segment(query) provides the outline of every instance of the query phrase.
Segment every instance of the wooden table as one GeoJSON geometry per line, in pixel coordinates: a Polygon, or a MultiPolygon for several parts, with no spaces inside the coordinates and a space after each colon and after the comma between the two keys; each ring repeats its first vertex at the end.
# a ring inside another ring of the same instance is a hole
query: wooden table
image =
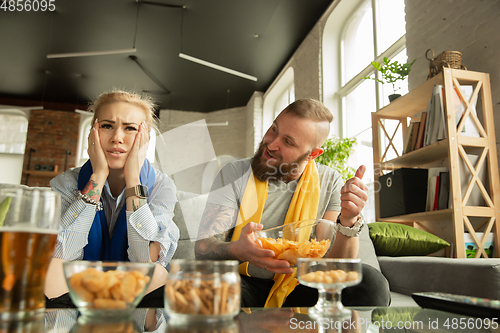
{"type": "Polygon", "coordinates": [[[445,312],[416,307],[408,308],[386,307],[360,307],[352,309],[352,317],[340,320],[336,318],[324,318],[320,320],[314,320],[307,315],[307,308],[285,308],[279,309],[247,308],[242,310],[234,320],[220,324],[192,323],[185,325],[175,325],[169,322],[168,316],[163,309],[136,309],[129,318],[114,321],[100,322],[92,321],[86,322],[78,313],[77,309],[51,309],[47,310],[42,320],[22,323],[0,323],[0,333],[7,332],[40,332],[63,333],[67,332],[76,333],[103,332],[109,333],[116,332],[149,332],[224,333],[297,332],[386,332],[390,331],[405,332],[454,332],[458,331],[477,332],[500,332],[498,325],[492,325],[490,320],[463,316],[445,312]],[[485,329],[489,320],[491,327],[485,329]],[[466,329],[460,329],[461,325],[466,325],[466,329]]]}

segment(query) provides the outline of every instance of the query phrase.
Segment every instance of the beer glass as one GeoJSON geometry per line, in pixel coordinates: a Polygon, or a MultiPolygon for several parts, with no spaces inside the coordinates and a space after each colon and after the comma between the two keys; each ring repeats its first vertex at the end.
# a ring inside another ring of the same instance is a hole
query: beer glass
{"type": "Polygon", "coordinates": [[[43,317],[45,309],[44,283],[47,269],[55,248],[60,218],[60,195],[49,188],[7,187],[0,187],[0,321],[32,319],[43,317]]]}

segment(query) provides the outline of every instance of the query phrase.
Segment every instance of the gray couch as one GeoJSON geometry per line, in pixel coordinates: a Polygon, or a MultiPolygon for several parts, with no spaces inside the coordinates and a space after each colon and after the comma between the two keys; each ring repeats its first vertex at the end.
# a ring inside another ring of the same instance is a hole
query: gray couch
{"type": "MultiPolygon", "coordinates": [[[[360,236],[360,248],[359,257],[363,262],[372,266],[381,271],[388,281],[390,286],[392,298],[391,307],[404,307],[417,305],[410,296],[413,292],[435,291],[494,299],[500,299],[500,259],[455,259],[425,256],[421,257],[377,257],[366,226],[360,236]]],[[[207,194],[202,195],[178,191],[178,202],[175,208],[174,221],[180,229],[180,239],[174,258],[183,259],[194,259],[194,242],[197,230],[206,201],[207,194]]]]}

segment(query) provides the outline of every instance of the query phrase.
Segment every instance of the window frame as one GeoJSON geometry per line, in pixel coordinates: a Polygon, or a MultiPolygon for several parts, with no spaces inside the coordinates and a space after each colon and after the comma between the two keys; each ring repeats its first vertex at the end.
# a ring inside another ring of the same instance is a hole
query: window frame
{"type": "MultiPolygon", "coordinates": [[[[372,61],[382,62],[385,56],[390,59],[396,56],[406,48],[406,32],[390,46],[377,56],[379,52],[377,36],[378,36],[378,0],[366,0],[358,3],[352,10],[342,26],[338,42],[339,42],[338,51],[339,52],[338,71],[340,75],[338,88],[335,93],[339,109],[339,115],[341,119],[341,124],[339,127],[339,137],[346,137],[347,129],[347,112],[346,97],[366,80],[362,78],[374,75],[379,78],[380,73],[369,63],[357,74],[345,83],[346,71],[345,62],[346,62],[345,51],[345,42],[347,33],[350,26],[368,3],[371,2],[372,14],[373,44],[373,50],[372,61]]],[[[375,109],[370,112],[375,112],[384,106],[384,100],[382,84],[375,81],[375,109]]],[[[371,127],[358,129],[358,135],[368,130],[371,130],[371,127]]],[[[373,150],[373,147],[359,141],[358,144],[373,150]]],[[[372,216],[367,216],[371,223],[372,216]]]]}

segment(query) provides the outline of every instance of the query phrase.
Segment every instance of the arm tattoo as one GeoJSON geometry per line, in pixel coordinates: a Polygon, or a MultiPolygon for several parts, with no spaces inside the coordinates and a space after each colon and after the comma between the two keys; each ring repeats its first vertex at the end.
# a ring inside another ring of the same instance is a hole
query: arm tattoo
{"type": "Polygon", "coordinates": [[[197,259],[214,260],[235,259],[234,255],[229,250],[229,235],[232,234],[237,218],[238,210],[221,205],[207,204],[199,227],[198,236],[195,246],[195,254],[197,259]]]}
{"type": "Polygon", "coordinates": [[[101,192],[97,187],[97,183],[93,180],[91,178],[85,187],[82,191],[82,194],[87,194],[89,195],[91,199],[98,201],[100,200],[101,192]]]}

